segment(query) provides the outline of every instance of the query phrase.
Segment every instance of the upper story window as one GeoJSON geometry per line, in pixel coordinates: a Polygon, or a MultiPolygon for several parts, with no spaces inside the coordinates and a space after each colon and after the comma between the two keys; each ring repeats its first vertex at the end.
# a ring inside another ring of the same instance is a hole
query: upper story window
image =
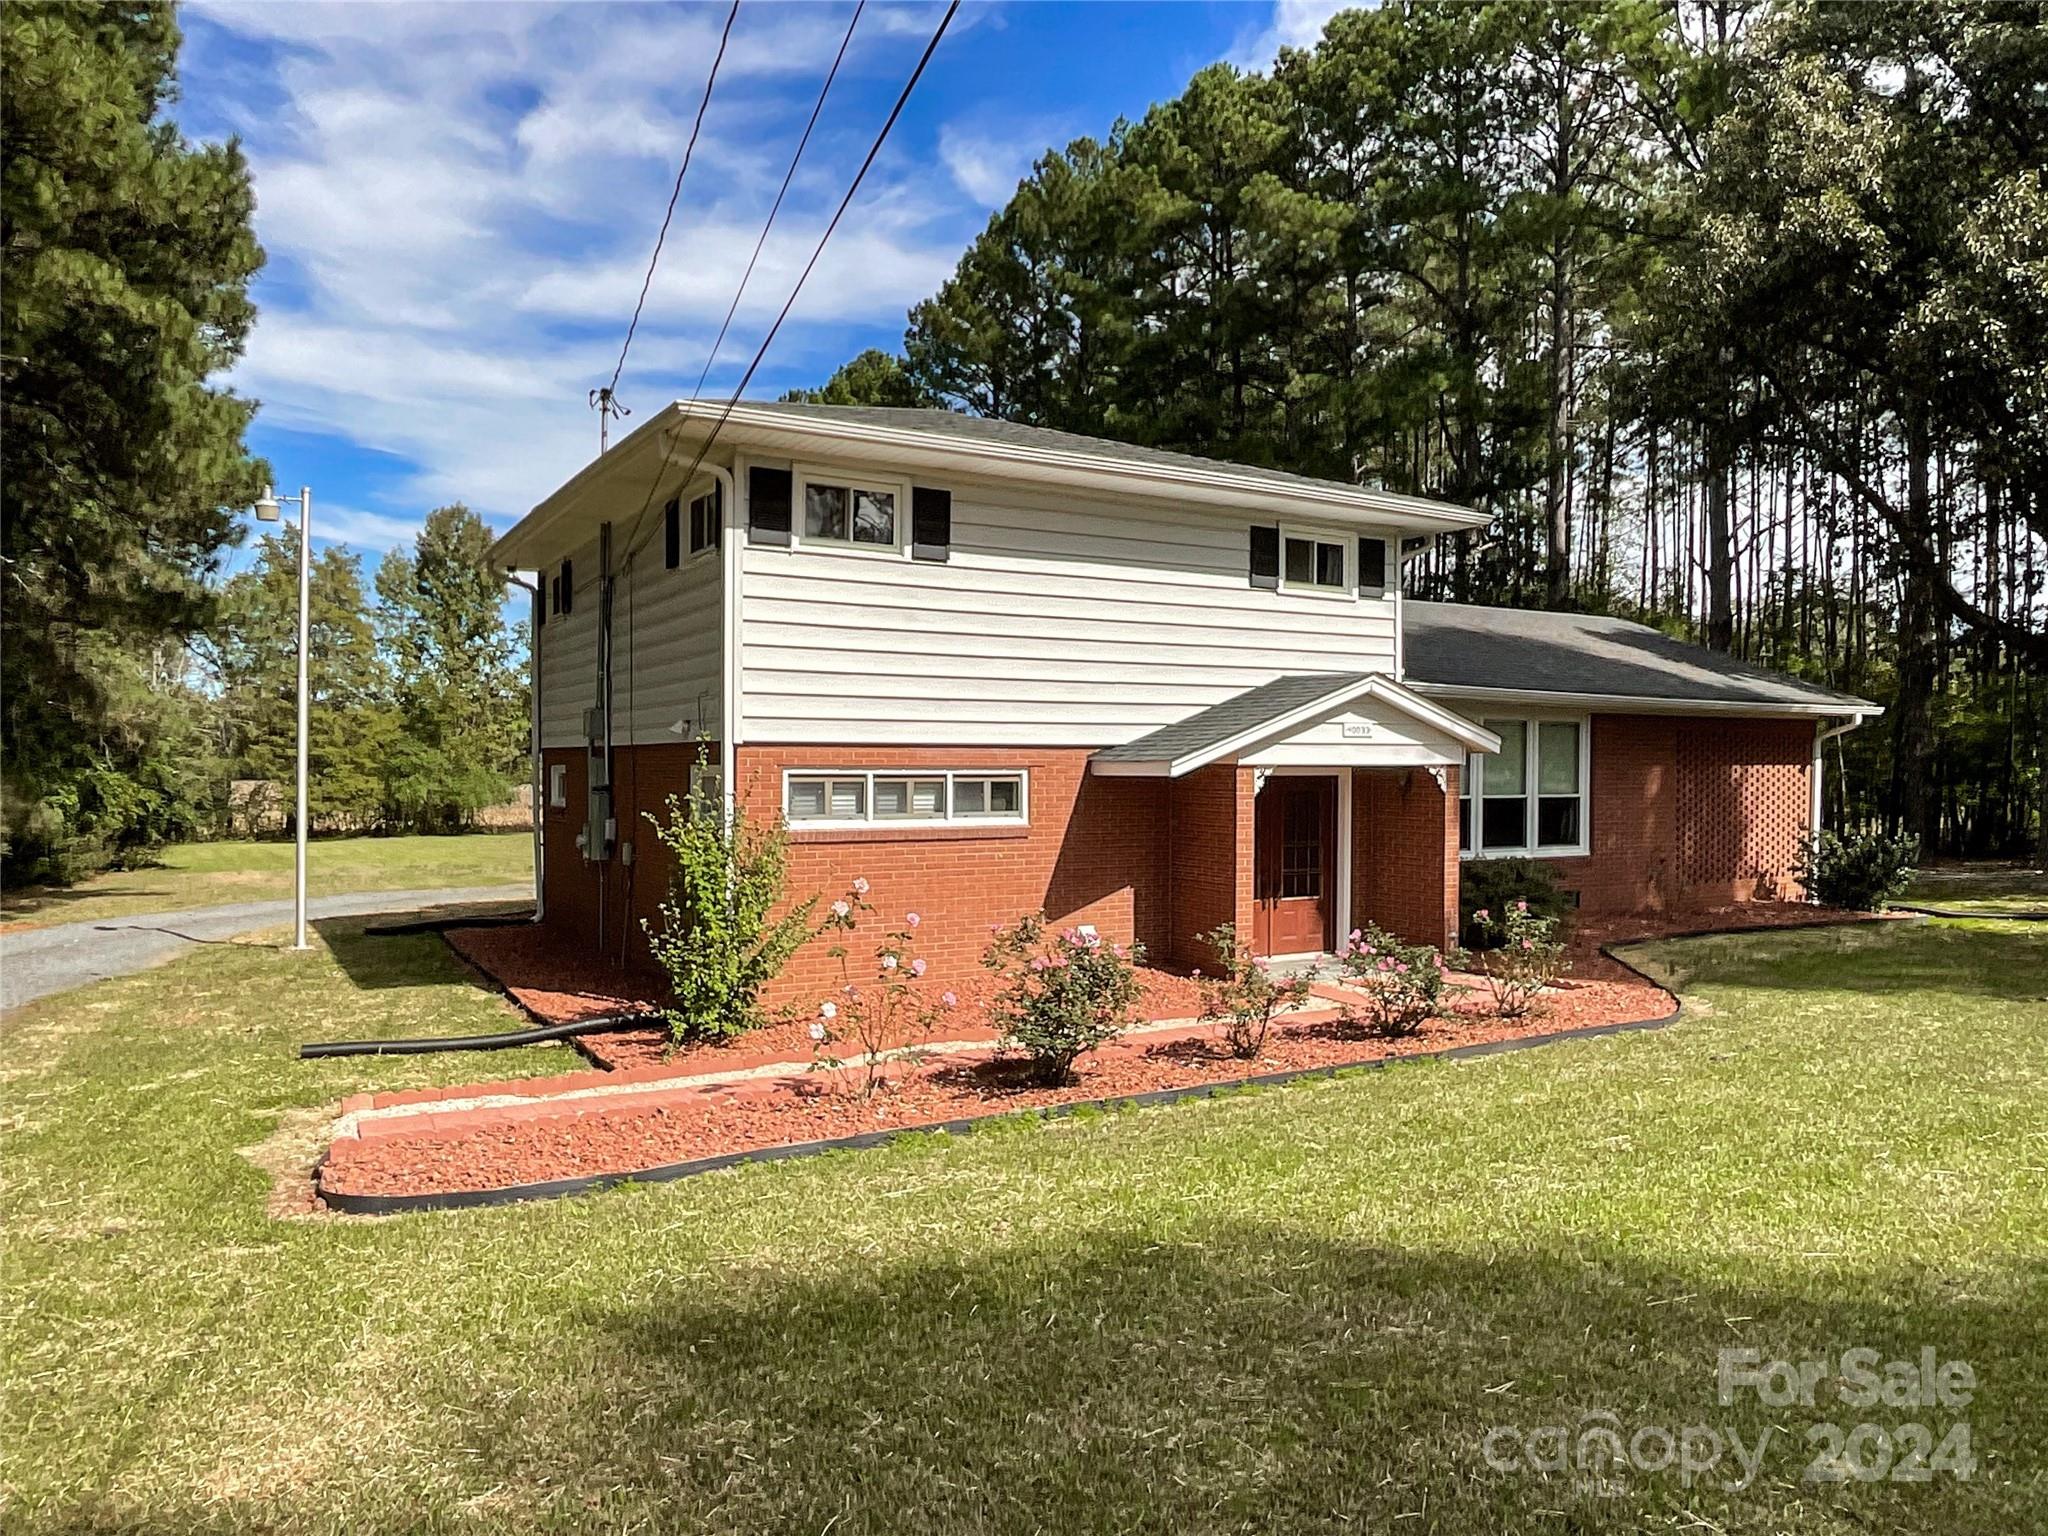
{"type": "Polygon", "coordinates": [[[1585,854],[1589,849],[1587,801],[1590,738],[1589,723],[1581,719],[1487,718],[1482,723],[1502,740],[1497,754],[1469,754],[1460,787],[1460,845],[1466,856],[1565,856],[1585,854]]]}
{"type": "Polygon", "coordinates": [[[798,543],[805,545],[851,548],[881,552],[900,552],[906,527],[908,497],[902,484],[820,470],[799,472],[797,489],[798,543]]]}
{"type": "Polygon", "coordinates": [[[883,826],[893,824],[1026,824],[1028,817],[1028,774],[1024,771],[973,771],[893,769],[882,771],[792,770],[785,775],[784,812],[794,828],[883,826]]]}
{"type": "Polygon", "coordinates": [[[1346,543],[1339,539],[1289,531],[1283,535],[1283,588],[1301,588],[1342,593],[1348,593],[1346,543]]]}
{"type": "Polygon", "coordinates": [[[715,484],[711,490],[693,499],[690,504],[689,520],[689,551],[693,553],[718,548],[722,541],[721,494],[715,484]]]}

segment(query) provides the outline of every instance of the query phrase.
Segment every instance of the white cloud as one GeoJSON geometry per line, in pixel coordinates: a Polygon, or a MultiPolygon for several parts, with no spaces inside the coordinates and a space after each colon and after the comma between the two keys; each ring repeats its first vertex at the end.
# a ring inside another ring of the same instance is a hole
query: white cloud
{"type": "Polygon", "coordinates": [[[1370,8],[1376,0],[1361,5],[1360,0],[1276,0],[1270,21],[1265,27],[1247,34],[1232,52],[1230,61],[1242,69],[1263,71],[1272,67],[1282,46],[1308,49],[1318,43],[1329,20],[1343,10],[1370,8]]]}
{"type": "MultiPolygon", "coordinates": [[[[596,427],[584,395],[609,377],[725,15],[722,7],[284,4],[207,0],[194,13],[254,46],[268,89],[219,108],[243,132],[257,191],[257,234],[273,258],[248,352],[230,382],[262,402],[265,423],[342,437],[418,466],[410,478],[315,531],[387,548],[432,505],[460,498],[503,523],[549,492],[595,452],[596,427]]],[[[693,383],[851,10],[847,5],[743,8],[638,335],[622,395],[644,407],[693,383]]],[[[805,357],[835,325],[900,323],[904,310],[943,280],[957,255],[958,199],[895,146],[877,164],[794,310],[776,357],[805,357]]],[[[752,282],[726,356],[749,354],[764,320],[780,307],[882,116],[872,85],[898,81],[933,22],[929,7],[870,7],[752,282]]]]}
{"type": "Polygon", "coordinates": [[[999,137],[972,131],[954,123],[941,128],[938,147],[941,160],[957,185],[977,202],[994,209],[1008,202],[1018,185],[1051,142],[1051,135],[1021,134],[999,137]]]}

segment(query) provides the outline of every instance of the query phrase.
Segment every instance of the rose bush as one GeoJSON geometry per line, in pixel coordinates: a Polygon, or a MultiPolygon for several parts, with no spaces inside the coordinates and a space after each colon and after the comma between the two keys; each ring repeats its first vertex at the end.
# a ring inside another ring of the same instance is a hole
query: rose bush
{"type": "Polygon", "coordinates": [[[1033,1080],[1046,1086],[1066,1083],[1078,1058],[1129,1027],[1141,989],[1135,969],[1142,959],[1142,947],[1106,943],[1091,929],[1072,927],[1053,934],[1040,913],[1007,925],[995,925],[982,962],[1002,979],[987,1013],[1001,1031],[1001,1047],[1027,1058],[1033,1080]]]}

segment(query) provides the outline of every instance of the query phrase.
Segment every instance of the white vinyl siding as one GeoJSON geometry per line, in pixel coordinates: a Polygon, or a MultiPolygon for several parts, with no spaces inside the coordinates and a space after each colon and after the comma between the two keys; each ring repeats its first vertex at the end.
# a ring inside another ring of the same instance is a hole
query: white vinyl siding
{"type": "MultiPolygon", "coordinates": [[[[715,558],[685,559],[677,569],[666,568],[658,527],[655,538],[637,553],[631,572],[618,581],[613,610],[615,746],[665,744],[719,738],[721,687],[721,562],[715,558]]],[[[598,702],[597,635],[601,611],[599,543],[593,538],[571,554],[578,590],[571,615],[550,614],[540,631],[542,742],[548,749],[584,746],[584,710],[598,702]]],[[[615,522],[615,559],[621,560],[629,518],[615,522]]]]}
{"type": "Polygon", "coordinates": [[[817,741],[876,744],[1107,745],[1125,742],[1285,673],[1393,670],[1395,606],[1392,596],[1336,602],[1324,595],[1253,588],[1248,581],[1248,528],[1260,519],[1152,502],[1081,501],[1013,487],[950,479],[953,530],[948,561],[843,557],[843,551],[749,545],[744,552],[741,666],[743,737],[751,743],[817,741]]]}

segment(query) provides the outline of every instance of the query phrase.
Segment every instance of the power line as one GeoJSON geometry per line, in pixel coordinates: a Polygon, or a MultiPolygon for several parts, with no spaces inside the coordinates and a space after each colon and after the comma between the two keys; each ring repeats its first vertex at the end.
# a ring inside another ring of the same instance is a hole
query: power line
{"type": "Polygon", "coordinates": [[[854,34],[866,1],[859,0],[848,27],[792,158],[720,329],[692,391],[692,398],[699,396],[708,373],[715,361],[778,213],[854,34]]]}
{"type": "Polygon", "coordinates": [[[593,392],[591,404],[600,410],[602,436],[603,417],[616,410],[615,395],[650,289],[708,107],[741,0],[733,0],[706,82],[683,158],[673,185],[664,215],[614,372],[609,384],[593,392]]]}
{"type": "MultiPolygon", "coordinates": [[[[805,266],[777,316],[680,482],[687,487],[749,384],[841,220],[871,168],[959,8],[960,0],[950,3],[805,266]]],[[[666,449],[639,515],[644,517],[666,475],[671,456],[666,449]]],[[[630,561],[639,544],[629,543],[625,558],[630,561]]]]}

